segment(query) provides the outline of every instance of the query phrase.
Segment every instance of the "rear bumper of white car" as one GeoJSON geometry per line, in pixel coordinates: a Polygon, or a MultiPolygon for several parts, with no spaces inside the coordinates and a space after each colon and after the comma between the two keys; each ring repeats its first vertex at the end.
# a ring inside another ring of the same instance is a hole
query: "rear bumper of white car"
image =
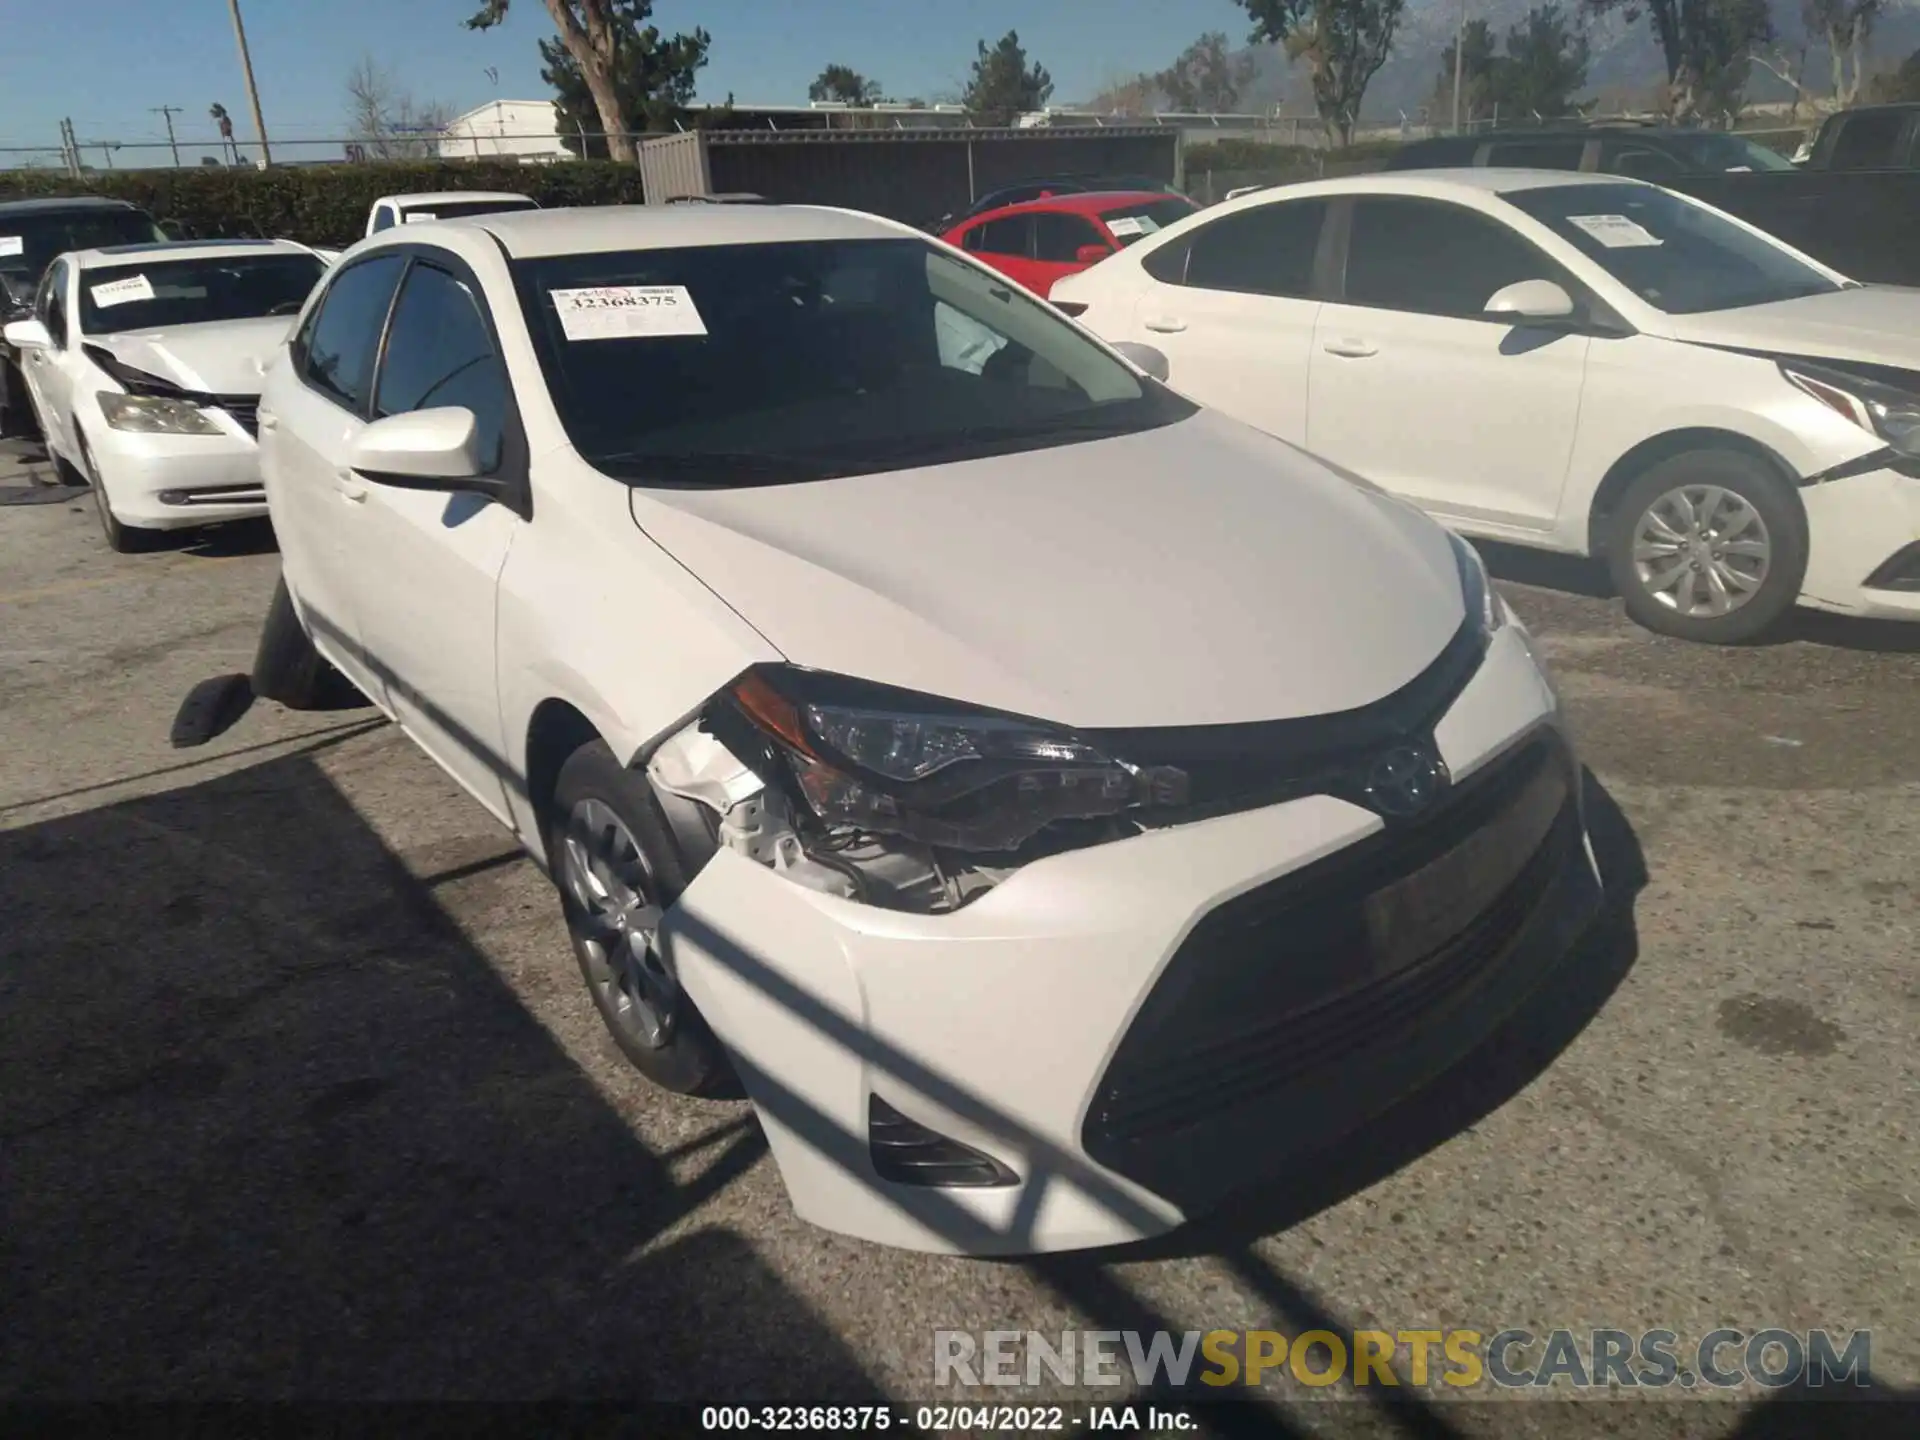
{"type": "Polygon", "coordinates": [[[1428,813],[1393,828],[1347,802],[1321,795],[1156,832],[1035,862],[954,915],[900,914],[812,892],[729,850],[714,857],[666,916],[665,939],[681,982],[738,1061],[798,1214],[826,1228],[906,1248],[977,1254],[1020,1254],[1122,1243],[1161,1233],[1245,1186],[1279,1174],[1471,1052],[1574,945],[1599,907],[1599,881],[1583,828],[1578,767],[1523,630],[1505,629],[1433,737],[1457,783],[1428,813]],[[1367,898],[1525,812],[1537,845],[1452,939],[1384,974],[1365,974],[1367,898]],[[943,1138],[991,1158],[1007,1183],[967,1188],[882,1178],[887,1142],[901,1139],[887,1112],[907,1117],[935,1155],[943,1138]]]}
{"type": "Polygon", "coordinates": [[[239,422],[223,412],[215,412],[228,432],[215,436],[147,434],[114,430],[103,424],[91,428],[87,436],[89,450],[114,516],[124,525],[148,529],[178,529],[261,517],[268,514],[256,441],[239,422]]]}
{"type": "Polygon", "coordinates": [[[1801,492],[1809,520],[1810,552],[1801,602],[1813,607],[1864,617],[1920,620],[1920,474],[1902,473],[1889,468],[1808,484],[1801,492]]]}

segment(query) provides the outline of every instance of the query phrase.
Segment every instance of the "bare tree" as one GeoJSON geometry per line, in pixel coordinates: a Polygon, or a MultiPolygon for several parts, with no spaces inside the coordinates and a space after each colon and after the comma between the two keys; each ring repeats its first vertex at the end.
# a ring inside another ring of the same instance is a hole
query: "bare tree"
{"type": "Polygon", "coordinates": [[[1815,97],[1805,82],[1808,44],[1804,37],[1797,48],[1777,43],[1764,51],[1756,48],[1749,53],[1751,62],[1771,74],[1794,90],[1792,117],[1797,120],[1803,108],[1814,109],[1815,97]]]}
{"type": "Polygon", "coordinates": [[[449,107],[436,103],[419,103],[400,87],[390,72],[380,68],[370,54],[364,54],[349,73],[346,84],[349,107],[350,138],[370,159],[395,160],[430,158],[437,154],[439,138],[451,117],[449,107]]]}
{"type": "Polygon", "coordinates": [[[1834,103],[1841,107],[1852,105],[1858,99],[1866,78],[1867,53],[1872,30],[1884,7],[1884,0],[1802,0],[1802,17],[1809,34],[1823,36],[1829,49],[1834,103]]]}

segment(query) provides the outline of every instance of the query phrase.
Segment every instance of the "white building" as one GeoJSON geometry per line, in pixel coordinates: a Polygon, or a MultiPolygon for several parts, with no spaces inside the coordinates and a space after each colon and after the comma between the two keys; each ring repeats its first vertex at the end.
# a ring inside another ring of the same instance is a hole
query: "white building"
{"type": "Polygon", "coordinates": [[[557,126],[557,108],[551,100],[495,100],[448,121],[438,140],[439,155],[446,159],[512,159],[524,163],[545,163],[570,156],[560,139],[557,126]]]}

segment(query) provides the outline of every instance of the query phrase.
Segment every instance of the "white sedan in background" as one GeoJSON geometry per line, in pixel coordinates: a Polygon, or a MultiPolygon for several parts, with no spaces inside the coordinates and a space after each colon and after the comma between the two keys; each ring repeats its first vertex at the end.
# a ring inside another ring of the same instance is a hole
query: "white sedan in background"
{"type": "Polygon", "coordinates": [[[1698,641],[1735,642],[1761,637],[1797,602],[1855,615],[1920,619],[1920,292],[1861,286],[1723,213],[1640,181],[1559,172],[1481,169],[1358,177],[1275,188],[1205,211],[1055,286],[1052,301],[1105,339],[1148,342],[1165,355],[1169,382],[1182,392],[1369,478],[1468,535],[1605,558],[1630,614],[1649,628],[1698,641]]]}
{"type": "Polygon", "coordinates": [[[393,230],[349,249],[308,308],[262,395],[263,470],[284,567],[253,678],[262,696],[309,704],[333,664],[499,820],[553,876],[590,995],[623,1052],[665,1088],[702,1094],[738,1074],[802,1216],[835,1230],[916,1248],[1014,1253],[1106,1244],[1156,1233],[1356,1124],[1473,1048],[1572,949],[1599,902],[1575,762],[1554,693],[1470,548],[1412,508],[1169,391],[998,274],[900,224],[812,207],[681,206],[497,215],[393,230]]]}
{"type": "Polygon", "coordinates": [[[137,550],[162,531],[257,518],[267,513],[258,467],[255,413],[265,361],[282,346],[291,323],[327,266],[315,252],[291,241],[245,240],[133,245],[66,253],[51,263],[35,297],[32,318],[7,324],[5,336],[23,355],[22,369],[45,442],[54,461],[88,480],[108,543],[117,551],[137,550]]]}

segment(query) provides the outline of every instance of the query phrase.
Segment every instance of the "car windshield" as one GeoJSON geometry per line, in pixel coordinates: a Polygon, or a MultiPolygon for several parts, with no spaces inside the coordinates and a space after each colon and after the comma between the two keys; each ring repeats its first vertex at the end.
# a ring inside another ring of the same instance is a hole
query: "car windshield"
{"type": "Polygon", "coordinates": [[[1131,202],[1100,211],[1100,218],[1123,248],[1146,236],[1168,227],[1196,212],[1199,206],[1184,197],[1169,196],[1163,199],[1131,202]]]}
{"type": "Polygon", "coordinates": [[[1782,246],[1672,192],[1639,183],[1550,186],[1503,193],[1504,200],[1552,229],[1647,303],[1669,314],[1692,314],[1767,303],[1834,291],[1844,287],[1782,246]]]}
{"type": "Polygon", "coordinates": [[[537,205],[529,199],[487,200],[427,202],[404,208],[403,217],[406,222],[421,222],[433,220],[447,220],[486,214],[492,214],[537,209],[537,205]]]}
{"type": "Polygon", "coordinates": [[[1051,310],[1008,287],[1003,277],[912,238],[748,244],[590,254],[516,261],[514,269],[544,372],[566,431],[582,457],[609,474],[641,484],[733,487],[874,472],[1070,443],[1162,426],[1193,414],[1196,407],[1138,375],[1051,310]]]}
{"type": "Polygon", "coordinates": [[[1789,158],[1743,137],[1723,133],[1701,132],[1667,136],[1667,143],[1698,169],[1711,172],[1787,171],[1795,169],[1789,158]]]}
{"type": "Polygon", "coordinates": [[[295,315],[324,271],[324,261],[312,254],[279,253],[153,261],[90,267],[80,276],[80,316],[82,333],[96,335],[259,317],[295,315]]]}
{"type": "Polygon", "coordinates": [[[104,208],[8,215],[0,214],[0,270],[16,282],[24,278],[26,291],[30,291],[55,257],[67,251],[166,241],[153,219],[140,210],[104,208]]]}

